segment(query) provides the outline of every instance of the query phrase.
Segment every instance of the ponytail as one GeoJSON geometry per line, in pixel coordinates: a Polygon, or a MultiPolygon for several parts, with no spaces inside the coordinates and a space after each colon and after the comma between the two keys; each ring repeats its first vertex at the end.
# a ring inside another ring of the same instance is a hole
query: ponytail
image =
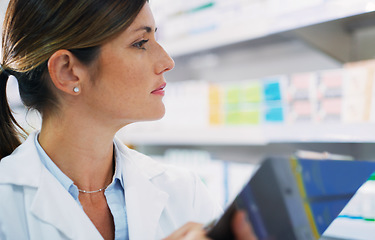
{"type": "Polygon", "coordinates": [[[17,128],[24,131],[22,127],[18,124],[14,117],[10,108],[7,100],[6,89],[7,83],[9,76],[8,72],[2,68],[0,64],[0,160],[5,157],[11,154],[14,150],[16,148],[21,144],[20,138],[21,134],[17,128]]]}

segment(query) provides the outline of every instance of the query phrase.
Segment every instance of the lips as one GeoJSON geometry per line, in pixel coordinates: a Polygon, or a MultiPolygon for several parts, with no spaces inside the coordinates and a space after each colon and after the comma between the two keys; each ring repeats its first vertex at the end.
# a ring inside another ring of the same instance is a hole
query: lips
{"type": "Polygon", "coordinates": [[[165,93],[164,88],[166,87],[166,83],[164,83],[161,85],[156,89],[151,92],[153,94],[162,95],[163,97],[165,93]]]}

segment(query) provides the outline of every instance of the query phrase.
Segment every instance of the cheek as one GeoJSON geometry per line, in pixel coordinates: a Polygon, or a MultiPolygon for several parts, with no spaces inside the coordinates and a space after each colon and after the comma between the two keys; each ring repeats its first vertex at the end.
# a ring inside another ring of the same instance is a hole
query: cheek
{"type": "Polygon", "coordinates": [[[123,54],[111,52],[111,54],[103,55],[101,61],[100,72],[97,79],[97,84],[94,85],[96,96],[95,104],[100,104],[104,108],[103,111],[109,111],[113,114],[127,115],[136,115],[135,117],[142,114],[146,115],[150,114],[150,107],[157,109],[164,114],[164,105],[160,102],[156,102],[150,93],[156,85],[152,81],[152,75],[145,66],[147,61],[143,55],[140,56],[129,53],[123,54]]]}
{"type": "Polygon", "coordinates": [[[137,79],[141,79],[144,74],[145,70],[137,57],[129,58],[131,57],[125,58],[119,58],[117,54],[115,58],[114,56],[107,64],[103,65],[104,72],[103,77],[107,79],[111,78],[114,80],[113,83],[121,85],[127,85],[130,87],[136,86],[137,82],[137,79]]]}
{"type": "Polygon", "coordinates": [[[124,68],[120,71],[117,71],[116,73],[109,75],[108,81],[111,81],[110,87],[116,94],[124,97],[128,96],[129,97],[135,97],[138,95],[143,95],[147,88],[147,86],[145,86],[145,82],[143,80],[142,72],[138,72],[133,68],[124,68]]]}
{"type": "Polygon", "coordinates": [[[101,78],[105,83],[102,90],[105,95],[105,99],[107,99],[108,103],[118,107],[124,110],[130,108],[139,106],[147,101],[147,96],[149,88],[143,72],[131,67],[120,67],[108,73],[105,78],[101,78]]]}

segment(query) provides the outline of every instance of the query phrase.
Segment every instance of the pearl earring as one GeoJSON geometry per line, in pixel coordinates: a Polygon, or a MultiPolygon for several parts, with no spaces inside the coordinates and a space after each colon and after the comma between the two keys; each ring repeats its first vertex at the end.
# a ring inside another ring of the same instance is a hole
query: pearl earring
{"type": "Polygon", "coordinates": [[[74,87],[73,90],[76,94],[77,93],[79,92],[79,88],[78,87],[74,87]]]}

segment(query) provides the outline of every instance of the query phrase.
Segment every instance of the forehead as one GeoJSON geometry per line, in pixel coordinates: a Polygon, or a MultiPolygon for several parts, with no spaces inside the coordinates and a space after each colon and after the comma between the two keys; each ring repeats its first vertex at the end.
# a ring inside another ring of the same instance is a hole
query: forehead
{"type": "Polygon", "coordinates": [[[155,28],[155,21],[151,10],[147,1],[133,22],[128,28],[126,31],[127,32],[132,32],[144,29],[145,27],[149,27],[154,30],[155,28]]]}

